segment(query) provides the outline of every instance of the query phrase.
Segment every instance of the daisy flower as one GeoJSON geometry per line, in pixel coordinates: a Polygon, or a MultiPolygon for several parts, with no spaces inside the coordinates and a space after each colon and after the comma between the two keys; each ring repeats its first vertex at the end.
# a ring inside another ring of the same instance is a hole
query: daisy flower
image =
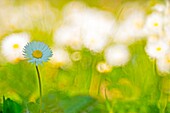
{"type": "Polygon", "coordinates": [[[52,56],[52,52],[50,48],[45,44],[42,42],[35,41],[28,43],[24,48],[23,53],[24,51],[24,56],[29,59],[29,62],[37,64],[35,65],[38,66],[38,65],[43,63],[44,62],[48,61],[51,56],[52,56]]]}
{"type": "Polygon", "coordinates": [[[105,53],[105,57],[106,63],[110,65],[111,66],[121,66],[126,64],[130,59],[130,53],[128,47],[124,45],[116,45],[112,46],[106,49],[105,53]]]}
{"type": "Polygon", "coordinates": [[[1,49],[2,53],[6,59],[7,61],[11,62],[15,63],[13,62],[18,62],[20,60],[24,59],[24,56],[22,54],[23,47],[29,42],[30,38],[30,37],[27,33],[23,32],[25,33],[14,33],[4,38],[2,41],[1,49]]]}
{"type": "MultiPolygon", "coordinates": [[[[39,87],[40,101],[40,106],[42,106],[42,93],[41,78],[40,73],[38,67],[38,65],[43,63],[44,62],[48,61],[51,56],[52,58],[52,52],[50,48],[48,46],[42,42],[36,41],[32,41],[34,42],[27,43],[27,44],[24,48],[23,50],[24,54],[24,55],[28,60],[29,58],[29,62],[34,63],[36,65],[36,69],[39,83],[39,87]]],[[[40,113],[41,113],[41,109],[40,108],[40,113]]]]}
{"type": "Polygon", "coordinates": [[[162,14],[155,12],[152,13],[152,14],[147,17],[144,29],[145,29],[146,34],[159,34],[163,32],[162,29],[163,31],[163,25],[164,19],[162,14]]]}
{"type": "Polygon", "coordinates": [[[145,49],[145,50],[149,57],[150,56],[152,58],[159,58],[166,54],[168,51],[170,49],[167,41],[162,39],[157,39],[159,40],[152,40],[148,41],[146,46],[145,49]]]}

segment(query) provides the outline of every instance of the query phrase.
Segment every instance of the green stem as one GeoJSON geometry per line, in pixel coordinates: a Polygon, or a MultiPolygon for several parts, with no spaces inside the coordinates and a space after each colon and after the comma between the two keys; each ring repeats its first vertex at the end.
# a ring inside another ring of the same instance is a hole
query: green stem
{"type": "Polygon", "coordinates": [[[165,94],[161,91],[160,99],[159,100],[158,105],[160,112],[161,113],[165,113],[165,111],[167,104],[167,97],[168,99],[167,94],[165,94]]]}
{"type": "Polygon", "coordinates": [[[40,113],[41,113],[42,100],[42,89],[41,82],[41,78],[38,67],[36,64],[36,69],[38,77],[39,84],[39,88],[40,100],[40,113]]]}

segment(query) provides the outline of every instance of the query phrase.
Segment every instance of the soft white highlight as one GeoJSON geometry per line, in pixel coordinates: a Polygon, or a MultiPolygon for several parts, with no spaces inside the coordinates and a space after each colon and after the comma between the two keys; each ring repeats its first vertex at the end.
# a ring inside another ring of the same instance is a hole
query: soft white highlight
{"type": "Polygon", "coordinates": [[[107,63],[108,64],[112,66],[120,66],[125,65],[130,59],[130,55],[131,57],[129,50],[127,46],[123,45],[114,45],[109,47],[108,47],[105,52],[105,59],[107,63]]]}

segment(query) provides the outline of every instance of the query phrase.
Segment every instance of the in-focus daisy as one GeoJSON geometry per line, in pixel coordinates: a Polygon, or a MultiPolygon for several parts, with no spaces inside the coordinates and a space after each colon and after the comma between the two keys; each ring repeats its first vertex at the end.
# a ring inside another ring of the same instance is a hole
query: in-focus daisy
{"type": "Polygon", "coordinates": [[[50,48],[45,44],[42,42],[36,41],[35,41],[28,43],[24,48],[23,53],[24,51],[24,56],[29,59],[29,62],[37,64],[35,65],[38,66],[38,65],[43,63],[44,62],[48,61],[51,56],[52,56],[52,52],[50,48]]]}
{"type": "Polygon", "coordinates": [[[130,59],[130,53],[128,47],[124,45],[116,45],[112,46],[106,49],[105,54],[105,59],[107,63],[108,64],[112,66],[121,66],[126,64],[130,59]]]}
{"type": "Polygon", "coordinates": [[[152,58],[159,58],[166,54],[168,51],[170,49],[167,41],[163,39],[158,39],[160,40],[152,40],[148,41],[146,46],[145,49],[146,53],[152,58]]]}
{"type": "Polygon", "coordinates": [[[2,41],[1,49],[2,53],[6,59],[8,61],[14,63],[19,61],[20,60],[24,59],[24,57],[22,53],[22,51],[25,45],[29,42],[30,38],[30,37],[27,33],[23,32],[25,33],[14,33],[4,38],[2,41]]]}

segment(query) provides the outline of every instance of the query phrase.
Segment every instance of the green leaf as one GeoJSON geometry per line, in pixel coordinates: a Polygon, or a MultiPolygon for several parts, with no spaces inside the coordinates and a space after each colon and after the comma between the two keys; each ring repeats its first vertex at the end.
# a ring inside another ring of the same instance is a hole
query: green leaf
{"type": "Polygon", "coordinates": [[[21,113],[22,112],[22,108],[21,105],[20,105],[12,100],[8,98],[6,100],[4,96],[3,95],[3,113],[21,113]]]}
{"type": "Polygon", "coordinates": [[[27,104],[27,108],[24,110],[29,112],[27,113],[38,113],[39,111],[39,104],[31,102],[27,104]]]}
{"type": "MultiPolygon", "coordinates": [[[[84,112],[91,113],[105,113],[108,111],[105,111],[106,108],[104,104],[100,103],[95,99],[89,96],[69,96],[66,94],[62,92],[58,91],[52,91],[54,92],[49,92],[47,95],[43,96],[43,100],[42,111],[48,113],[80,113],[84,112]]],[[[33,106],[35,105],[33,104],[32,104],[33,106]]],[[[33,109],[35,108],[33,107],[32,107],[33,109]]],[[[33,113],[35,112],[30,112],[33,113]]]]}

